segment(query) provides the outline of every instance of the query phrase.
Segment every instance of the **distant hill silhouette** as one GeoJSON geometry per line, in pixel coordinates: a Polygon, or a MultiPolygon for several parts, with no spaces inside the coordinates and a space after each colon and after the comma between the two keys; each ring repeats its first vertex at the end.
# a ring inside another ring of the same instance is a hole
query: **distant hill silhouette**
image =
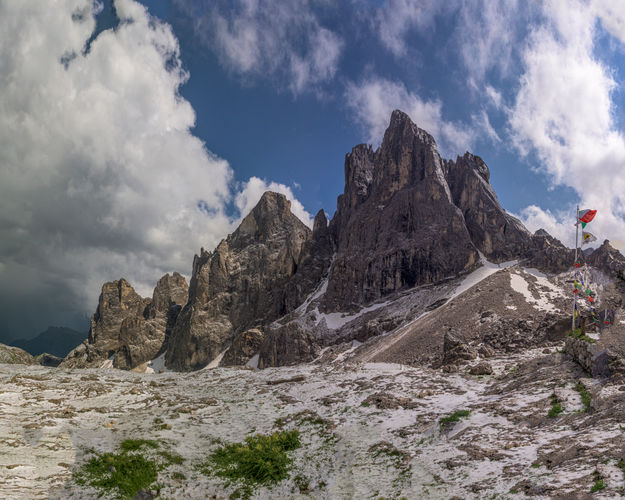
{"type": "Polygon", "coordinates": [[[21,348],[34,356],[44,353],[48,353],[63,358],[87,337],[87,333],[77,331],[67,327],[56,327],[50,326],[47,330],[30,339],[15,339],[8,344],[14,346],[21,348]]]}

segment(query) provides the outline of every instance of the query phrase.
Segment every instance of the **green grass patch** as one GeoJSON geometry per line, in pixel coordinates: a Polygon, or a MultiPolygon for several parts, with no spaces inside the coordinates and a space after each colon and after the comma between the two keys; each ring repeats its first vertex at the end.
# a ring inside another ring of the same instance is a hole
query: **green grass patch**
{"type": "Polygon", "coordinates": [[[584,385],[579,381],[575,387],[575,390],[580,394],[582,402],[584,406],[584,411],[586,412],[590,411],[591,398],[590,394],[584,385]]]}
{"type": "Polygon", "coordinates": [[[225,444],[214,451],[199,469],[206,474],[214,474],[226,480],[230,483],[238,483],[242,485],[241,496],[248,499],[252,492],[252,487],[261,485],[265,486],[279,482],[287,478],[292,464],[292,460],[287,453],[301,447],[298,429],[289,431],[277,431],[272,434],[266,435],[259,434],[247,437],[243,443],[225,444]]]}
{"type": "Polygon", "coordinates": [[[136,451],[140,449],[145,447],[155,449],[159,447],[159,443],[155,441],[151,440],[143,439],[127,439],[122,441],[120,445],[121,450],[126,452],[131,451],[136,451]]]}
{"type": "Polygon", "coordinates": [[[183,464],[185,460],[182,456],[175,453],[170,452],[166,450],[158,451],[158,455],[162,457],[168,465],[179,465],[183,464]]]}
{"type": "Polygon", "coordinates": [[[464,409],[466,410],[459,410],[447,416],[443,417],[439,420],[439,425],[442,427],[447,426],[451,424],[456,423],[462,419],[468,417],[471,411],[464,409]]]}
{"type": "Polygon", "coordinates": [[[172,477],[174,480],[181,481],[181,482],[186,480],[187,479],[185,474],[181,472],[175,471],[174,473],[173,471],[172,477]]]}
{"type": "Polygon", "coordinates": [[[550,418],[555,418],[561,414],[564,410],[560,402],[555,394],[552,394],[551,398],[552,406],[547,415],[550,418]]]}
{"type": "Polygon", "coordinates": [[[596,470],[594,473],[593,479],[594,477],[594,483],[590,491],[592,493],[602,490],[607,486],[600,475],[596,470]]]}
{"type": "Polygon", "coordinates": [[[81,485],[88,484],[100,490],[111,493],[122,499],[132,499],[139,490],[147,488],[156,481],[158,473],[158,467],[155,462],[147,459],[140,455],[123,452],[118,454],[110,453],[99,454],[93,457],[75,473],[75,481],[81,485]]]}
{"type": "Polygon", "coordinates": [[[582,340],[589,343],[596,343],[596,340],[587,336],[587,335],[583,334],[581,329],[579,328],[569,332],[568,335],[577,339],[582,340]]]}

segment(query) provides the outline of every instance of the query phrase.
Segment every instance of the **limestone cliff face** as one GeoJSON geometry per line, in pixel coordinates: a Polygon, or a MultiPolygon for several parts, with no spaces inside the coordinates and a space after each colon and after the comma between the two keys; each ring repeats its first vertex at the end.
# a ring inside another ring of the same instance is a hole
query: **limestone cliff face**
{"type": "Polygon", "coordinates": [[[176,323],[166,358],[167,367],[179,370],[191,370],[205,366],[230,345],[237,335],[248,329],[263,325],[287,313],[293,305],[287,298],[285,291],[286,285],[296,272],[305,243],[311,238],[311,231],[290,210],[290,202],[281,194],[266,192],[252,212],[245,217],[236,231],[221,242],[213,252],[202,251],[200,256],[195,256],[188,304],[184,307],[176,323]]]}
{"type": "Polygon", "coordinates": [[[124,369],[131,369],[154,358],[164,350],[168,336],[182,305],[186,302],[188,291],[186,280],[178,273],[162,276],[155,288],[152,299],[141,297],[124,278],[103,285],[96,312],[92,317],[89,335],[85,342],[69,353],[60,366],[65,367],[97,367],[113,356],[113,366],[124,369]]]}
{"type": "Polygon", "coordinates": [[[497,263],[527,256],[531,245],[531,234],[519,220],[509,214],[502,208],[490,183],[490,171],[482,159],[467,152],[463,157],[457,157],[456,161],[448,161],[444,162],[446,177],[452,196],[452,201],[461,211],[472,242],[485,256],[489,260],[497,263]]]}
{"type": "Polygon", "coordinates": [[[441,160],[434,139],[415,125],[405,113],[394,111],[380,148],[375,152],[367,145],[356,146],[345,159],[345,190],[338,200],[337,213],[329,225],[336,249],[336,256],[330,272],[325,304],[325,310],[346,310],[400,290],[423,284],[432,283],[471,269],[479,260],[477,251],[471,240],[461,210],[454,205],[441,160]]]}

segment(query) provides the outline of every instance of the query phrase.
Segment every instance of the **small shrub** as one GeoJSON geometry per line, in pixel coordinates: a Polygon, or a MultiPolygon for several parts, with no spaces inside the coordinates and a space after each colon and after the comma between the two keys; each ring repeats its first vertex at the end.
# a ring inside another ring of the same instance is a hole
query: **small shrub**
{"type": "Polygon", "coordinates": [[[295,485],[301,493],[305,493],[309,491],[310,491],[310,481],[306,476],[300,475],[298,475],[294,477],[294,481],[295,485]]]}
{"type": "Polygon", "coordinates": [[[133,498],[139,490],[149,487],[157,478],[157,464],[139,455],[123,452],[119,454],[109,453],[100,454],[93,457],[85,464],[79,470],[75,475],[75,479],[78,484],[83,484],[87,483],[95,488],[115,493],[123,499],[133,498]]]}
{"type": "Polygon", "coordinates": [[[598,472],[599,471],[595,471],[594,474],[593,479],[594,477],[594,483],[590,491],[592,493],[599,491],[603,489],[607,486],[598,472]]]}
{"type": "Polygon", "coordinates": [[[596,343],[596,340],[587,336],[587,335],[583,334],[581,328],[568,332],[568,336],[570,336],[589,343],[596,343]]]}
{"type": "Polygon", "coordinates": [[[243,496],[250,497],[252,485],[266,485],[279,482],[287,478],[293,460],[286,453],[301,447],[298,430],[291,431],[278,431],[268,435],[258,435],[246,437],[244,443],[227,444],[220,447],[212,453],[201,469],[205,474],[212,472],[222,478],[243,483],[243,496]]]}
{"type": "Polygon", "coordinates": [[[552,402],[552,406],[547,415],[550,418],[555,418],[563,412],[564,410],[556,395],[552,393],[551,400],[552,402]]]}

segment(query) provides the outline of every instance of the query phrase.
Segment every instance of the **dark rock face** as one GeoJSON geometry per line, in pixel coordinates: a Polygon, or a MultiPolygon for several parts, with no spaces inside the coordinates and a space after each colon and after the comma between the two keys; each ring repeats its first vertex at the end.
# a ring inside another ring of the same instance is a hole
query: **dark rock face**
{"type": "MultiPolygon", "coordinates": [[[[536,268],[548,273],[555,274],[563,272],[569,269],[573,266],[575,259],[575,250],[567,248],[558,240],[550,235],[543,229],[538,229],[531,238],[531,248],[529,257],[527,262],[527,266],[536,268]]],[[[584,262],[584,257],[580,252],[578,257],[581,262],[584,262]]]]}
{"type": "Polygon", "coordinates": [[[264,339],[264,333],[259,329],[255,328],[246,331],[237,336],[230,347],[226,352],[220,364],[222,366],[230,366],[245,365],[254,355],[258,353],[264,339]]]}
{"type": "Polygon", "coordinates": [[[356,146],[345,160],[345,192],[338,200],[338,210],[330,225],[336,248],[336,256],[330,272],[325,306],[326,310],[346,310],[360,304],[364,304],[396,291],[427,283],[432,283],[470,269],[479,259],[466,227],[461,211],[454,205],[434,139],[428,134],[414,125],[406,114],[394,110],[381,147],[376,151],[365,145],[356,146]]]}
{"type": "Polygon", "coordinates": [[[295,301],[287,299],[285,291],[288,283],[297,270],[305,242],[311,238],[311,232],[290,210],[290,202],[281,194],[266,192],[252,212],[245,217],[236,231],[221,242],[212,253],[202,251],[200,256],[195,256],[188,303],[182,310],[174,328],[166,359],[166,366],[178,370],[192,370],[205,366],[230,344],[238,334],[250,328],[267,323],[287,313],[295,301]]]}
{"type": "Polygon", "coordinates": [[[308,332],[295,322],[291,322],[281,327],[269,329],[261,346],[259,356],[259,368],[274,366],[286,366],[314,360],[319,353],[319,349],[312,334],[308,332]]]}
{"type": "Polygon", "coordinates": [[[616,272],[623,272],[625,269],[625,258],[621,252],[610,245],[609,240],[605,240],[602,245],[589,255],[586,259],[587,264],[602,270],[610,274],[614,274],[616,272]]]}
{"type": "Polygon", "coordinates": [[[36,356],[35,358],[38,363],[43,366],[54,367],[58,367],[63,360],[63,358],[58,357],[54,355],[47,353],[43,353],[36,356]]]}
{"type": "Polygon", "coordinates": [[[497,263],[525,256],[529,250],[531,234],[520,221],[503,210],[490,183],[490,171],[482,159],[467,152],[463,157],[458,157],[456,161],[444,161],[446,176],[453,199],[453,203],[461,210],[473,244],[490,260],[497,263]]]}
{"type": "Polygon", "coordinates": [[[285,305],[287,310],[295,310],[319,284],[328,271],[334,251],[332,239],[325,212],[320,210],[315,217],[312,235],[304,244],[297,267],[297,271],[287,284],[285,296],[285,305]]]}
{"type": "Polygon", "coordinates": [[[103,285],[96,312],[92,317],[89,335],[86,341],[68,354],[60,366],[69,368],[74,367],[97,367],[114,355],[113,366],[123,369],[132,369],[154,358],[164,350],[169,332],[176,320],[181,305],[185,303],[188,292],[186,281],[180,274],[174,272],[172,276],[166,275],[160,279],[154,291],[152,299],[142,298],[124,278],[103,285]]]}

